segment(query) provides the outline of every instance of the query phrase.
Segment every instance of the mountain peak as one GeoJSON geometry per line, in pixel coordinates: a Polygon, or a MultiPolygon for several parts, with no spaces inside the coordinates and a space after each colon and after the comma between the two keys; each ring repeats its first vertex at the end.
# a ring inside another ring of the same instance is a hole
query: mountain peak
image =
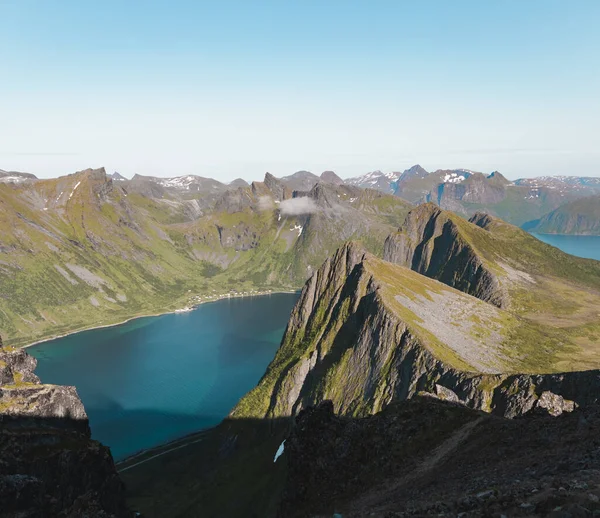
{"type": "Polygon", "coordinates": [[[336,185],[340,185],[344,184],[344,182],[335,172],[331,171],[325,171],[319,176],[322,181],[336,185]]]}
{"type": "Polygon", "coordinates": [[[411,176],[421,176],[421,177],[429,174],[428,171],[418,164],[416,164],[411,167],[403,172],[402,175],[411,176]]]}

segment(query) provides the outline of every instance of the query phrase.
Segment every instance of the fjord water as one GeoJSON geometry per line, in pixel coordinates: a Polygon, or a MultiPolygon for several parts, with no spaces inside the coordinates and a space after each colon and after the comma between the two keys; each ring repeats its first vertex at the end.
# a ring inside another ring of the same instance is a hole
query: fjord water
{"type": "Polygon", "coordinates": [[[538,239],[546,243],[556,247],[569,254],[581,257],[600,260],[600,236],[572,235],[548,234],[543,234],[531,233],[538,239]]]}
{"type": "Polygon", "coordinates": [[[277,350],[290,314],[298,295],[282,293],[259,297],[228,299],[202,305],[190,312],[140,318],[121,325],[78,333],[31,347],[28,351],[38,359],[37,373],[42,382],[76,386],[88,414],[93,437],[111,447],[113,456],[117,459],[219,423],[243,395],[256,385],[277,350]]]}

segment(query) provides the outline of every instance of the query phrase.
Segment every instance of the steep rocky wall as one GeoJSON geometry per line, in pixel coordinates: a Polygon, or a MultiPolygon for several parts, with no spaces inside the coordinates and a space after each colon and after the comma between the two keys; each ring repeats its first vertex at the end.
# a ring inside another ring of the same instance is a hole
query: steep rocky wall
{"type": "Polygon", "coordinates": [[[110,450],[96,441],[91,440],[87,415],[74,387],[41,384],[34,372],[36,360],[24,351],[0,348],[0,516],[46,517],[61,516],[73,518],[88,517],[123,517],[132,516],[125,506],[124,487],[116,471],[110,450]]]}
{"type": "Polygon", "coordinates": [[[410,323],[402,320],[381,295],[380,280],[364,265],[369,256],[357,245],[350,243],[341,249],[308,281],[292,314],[279,352],[259,386],[268,405],[263,416],[276,417],[295,415],[302,409],[331,399],[336,412],[346,415],[363,416],[378,412],[394,401],[409,399],[420,393],[428,393],[441,399],[459,402],[471,407],[507,417],[515,417],[535,410],[555,415],[572,410],[578,405],[588,405],[596,402],[600,391],[600,372],[592,371],[545,375],[515,374],[480,374],[458,370],[439,359],[412,331],[410,323]]]}
{"type": "Polygon", "coordinates": [[[504,307],[507,303],[506,293],[501,287],[498,279],[484,263],[473,248],[461,235],[458,226],[434,204],[424,204],[412,210],[408,215],[401,229],[387,238],[384,245],[384,260],[405,266],[411,269],[499,307],[504,307]]]}

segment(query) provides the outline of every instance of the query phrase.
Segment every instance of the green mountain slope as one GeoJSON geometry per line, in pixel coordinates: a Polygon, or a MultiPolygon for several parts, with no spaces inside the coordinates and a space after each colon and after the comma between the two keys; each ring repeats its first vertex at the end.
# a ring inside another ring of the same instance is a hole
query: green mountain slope
{"type": "Polygon", "coordinates": [[[596,235],[600,235],[600,196],[592,196],[572,201],[565,204],[545,215],[541,218],[523,225],[524,228],[532,232],[556,234],[596,235]]]}
{"type": "MultiPolygon", "coordinates": [[[[568,333],[571,341],[583,347],[598,341],[598,295],[600,291],[600,262],[571,256],[538,240],[525,231],[485,214],[476,214],[468,221],[448,211],[443,211],[431,204],[424,204],[411,211],[403,227],[388,238],[383,258],[398,263],[504,308],[539,325],[558,327],[568,333]]],[[[562,369],[586,368],[586,362],[580,363],[565,357],[562,369]]]]}
{"type": "MultiPolygon", "coordinates": [[[[528,378],[510,377],[512,373],[546,373],[572,369],[600,367],[600,325],[595,317],[590,317],[586,324],[564,327],[522,316],[519,312],[506,311],[405,268],[379,259],[352,243],[340,249],[308,282],[292,314],[279,351],[258,386],[243,399],[232,413],[233,418],[258,418],[294,415],[302,408],[326,399],[333,400],[337,412],[353,415],[365,415],[381,410],[392,400],[404,399],[421,391],[448,390],[475,407],[484,409],[509,408],[506,398],[513,383],[541,384],[528,378]],[[590,332],[594,342],[587,342],[590,332]]],[[[600,293],[589,293],[591,310],[597,311],[600,293]]]]}
{"type": "Polygon", "coordinates": [[[346,239],[363,239],[366,246],[379,253],[384,236],[403,219],[409,208],[407,203],[379,193],[320,183],[299,199],[301,204],[310,199],[310,210],[285,210],[277,205],[293,195],[272,176],[261,184],[224,190],[219,196],[197,192],[195,198],[145,195],[135,189],[128,189],[130,182],[110,179],[102,170],[88,170],[56,179],[0,184],[0,331],[8,343],[17,345],[91,326],[115,323],[137,315],[166,311],[219,296],[260,289],[297,289],[331,252],[346,239]],[[237,196],[242,201],[237,204],[229,202],[237,196]]]}

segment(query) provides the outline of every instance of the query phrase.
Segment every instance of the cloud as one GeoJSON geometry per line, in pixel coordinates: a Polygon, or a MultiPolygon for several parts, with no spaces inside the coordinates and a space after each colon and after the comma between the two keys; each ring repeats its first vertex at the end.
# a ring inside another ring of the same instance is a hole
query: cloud
{"type": "Polygon", "coordinates": [[[266,196],[260,196],[258,202],[258,209],[261,211],[265,211],[270,210],[274,207],[274,203],[272,198],[269,196],[264,195],[266,196]]]}
{"type": "Polygon", "coordinates": [[[281,214],[284,216],[293,216],[313,213],[318,211],[318,207],[312,199],[308,197],[299,197],[285,200],[281,202],[280,207],[281,214]]]}

